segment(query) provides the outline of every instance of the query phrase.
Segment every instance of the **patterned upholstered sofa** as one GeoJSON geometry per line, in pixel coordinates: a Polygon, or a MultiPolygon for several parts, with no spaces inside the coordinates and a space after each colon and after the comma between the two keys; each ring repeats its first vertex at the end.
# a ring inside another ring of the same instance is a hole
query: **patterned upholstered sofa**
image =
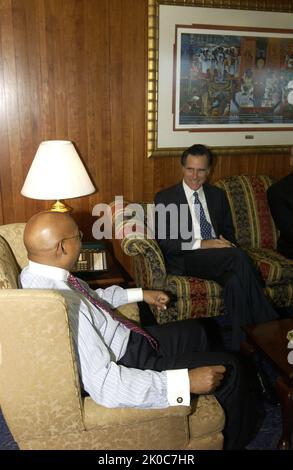
{"type": "MultiPolygon", "coordinates": [[[[286,307],[293,304],[293,263],[276,252],[277,231],[267,205],[266,190],[274,180],[267,176],[233,176],[219,180],[216,184],[226,192],[231,208],[237,238],[241,246],[252,258],[258,267],[265,282],[265,290],[275,307],[286,307]]],[[[148,237],[151,232],[146,223],[146,216],[143,222],[139,219],[136,226],[136,233],[131,232],[130,224],[134,225],[134,220],[124,214],[122,207],[112,204],[112,221],[119,236],[122,250],[133,259],[133,266],[134,278],[137,285],[150,289],[163,289],[171,294],[171,302],[167,311],[159,312],[154,308],[153,312],[158,322],[162,323],[181,319],[220,315],[223,311],[223,306],[220,287],[217,283],[196,278],[170,275],[166,273],[164,258],[160,248],[155,240],[148,237]]],[[[146,215],[147,205],[143,203],[142,206],[146,215]]]]}
{"type": "MultiPolygon", "coordinates": [[[[17,289],[17,277],[21,268],[28,263],[22,239],[24,224],[12,224],[0,227],[0,339],[1,351],[0,374],[0,402],[3,413],[12,434],[21,449],[43,450],[60,449],[197,449],[221,449],[223,445],[224,412],[213,395],[201,396],[192,402],[191,407],[174,407],[150,410],[123,408],[110,409],[98,405],[89,397],[82,397],[71,337],[68,326],[67,307],[64,298],[57,291],[36,289],[17,289]]],[[[121,312],[133,319],[138,319],[138,309],[136,304],[132,304],[132,308],[127,307],[121,312]]]]}

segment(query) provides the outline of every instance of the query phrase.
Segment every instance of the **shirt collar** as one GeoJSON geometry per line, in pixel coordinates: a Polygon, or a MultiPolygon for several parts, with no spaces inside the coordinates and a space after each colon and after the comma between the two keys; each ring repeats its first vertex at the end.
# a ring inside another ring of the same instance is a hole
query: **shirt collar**
{"type": "MultiPolygon", "coordinates": [[[[183,179],[182,184],[183,182],[183,188],[185,192],[187,199],[188,200],[192,200],[193,203],[193,195],[195,191],[190,188],[185,182],[183,179]]],[[[202,199],[204,195],[204,191],[202,185],[196,192],[198,193],[199,199],[202,199]]]]}
{"type": "Polygon", "coordinates": [[[69,271],[65,270],[65,269],[53,266],[49,266],[44,264],[37,263],[30,260],[29,261],[28,268],[30,272],[46,277],[62,281],[67,281],[68,275],[69,275],[69,271]]]}

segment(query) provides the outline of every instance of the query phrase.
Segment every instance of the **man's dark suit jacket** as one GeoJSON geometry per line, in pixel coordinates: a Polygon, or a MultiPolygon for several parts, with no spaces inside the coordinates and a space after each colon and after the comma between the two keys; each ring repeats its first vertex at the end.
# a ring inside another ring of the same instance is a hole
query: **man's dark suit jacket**
{"type": "MultiPolygon", "coordinates": [[[[187,205],[188,217],[188,230],[192,232],[192,221],[187,199],[186,198],[182,182],[178,184],[157,193],[155,197],[156,213],[156,238],[161,248],[165,258],[167,272],[173,274],[181,275],[185,274],[185,268],[184,257],[188,255],[188,251],[182,249],[182,242],[191,241],[191,236],[188,241],[183,239],[180,234],[180,225],[183,221],[181,220],[179,208],[182,204],[187,205]],[[178,236],[174,239],[170,239],[170,217],[166,217],[166,239],[159,239],[158,228],[159,219],[158,215],[159,203],[166,207],[170,204],[176,204],[178,211],[178,236]]],[[[236,244],[235,234],[232,219],[230,207],[226,196],[223,190],[209,184],[205,183],[203,187],[212,224],[217,238],[221,235],[226,239],[236,244]]]]}
{"type": "Polygon", "coordinates": [[[293,172],[271,186],[270,186],[267,192],[268,201],[273,219],[280,233],[277,247],[279,252],[289,258],[293,259],[293,172]]]}

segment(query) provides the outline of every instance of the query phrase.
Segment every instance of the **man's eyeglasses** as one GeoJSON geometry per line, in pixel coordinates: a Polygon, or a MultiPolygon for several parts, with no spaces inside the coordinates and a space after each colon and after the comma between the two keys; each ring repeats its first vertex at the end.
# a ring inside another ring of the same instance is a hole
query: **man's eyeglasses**
{"type": "Polygon", "coordinates": [[[70,237],[64,238],[63,237],[62,242],[66,240],[75,239],[79,239],[77,240],[82,241],[83,237],[83,232],[79,230],[79,233],[77,235],[70,237]]]}

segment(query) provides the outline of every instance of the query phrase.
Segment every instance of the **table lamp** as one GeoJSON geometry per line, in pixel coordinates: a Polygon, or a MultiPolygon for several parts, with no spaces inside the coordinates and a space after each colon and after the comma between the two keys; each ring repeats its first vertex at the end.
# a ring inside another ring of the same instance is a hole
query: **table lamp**
{"type": "Polygon", "coordinates": [[[44,200],[56,200],[50,210],[60,212],[67,212],[72,209],[59,200],[73,198],[87,195],[93,193],[95,189],[77,152],[72,142],[60,140],[53,140],[49,141],[45,141],[40,144],[28,173],[20,194],[30,198],[44,200]]]}

